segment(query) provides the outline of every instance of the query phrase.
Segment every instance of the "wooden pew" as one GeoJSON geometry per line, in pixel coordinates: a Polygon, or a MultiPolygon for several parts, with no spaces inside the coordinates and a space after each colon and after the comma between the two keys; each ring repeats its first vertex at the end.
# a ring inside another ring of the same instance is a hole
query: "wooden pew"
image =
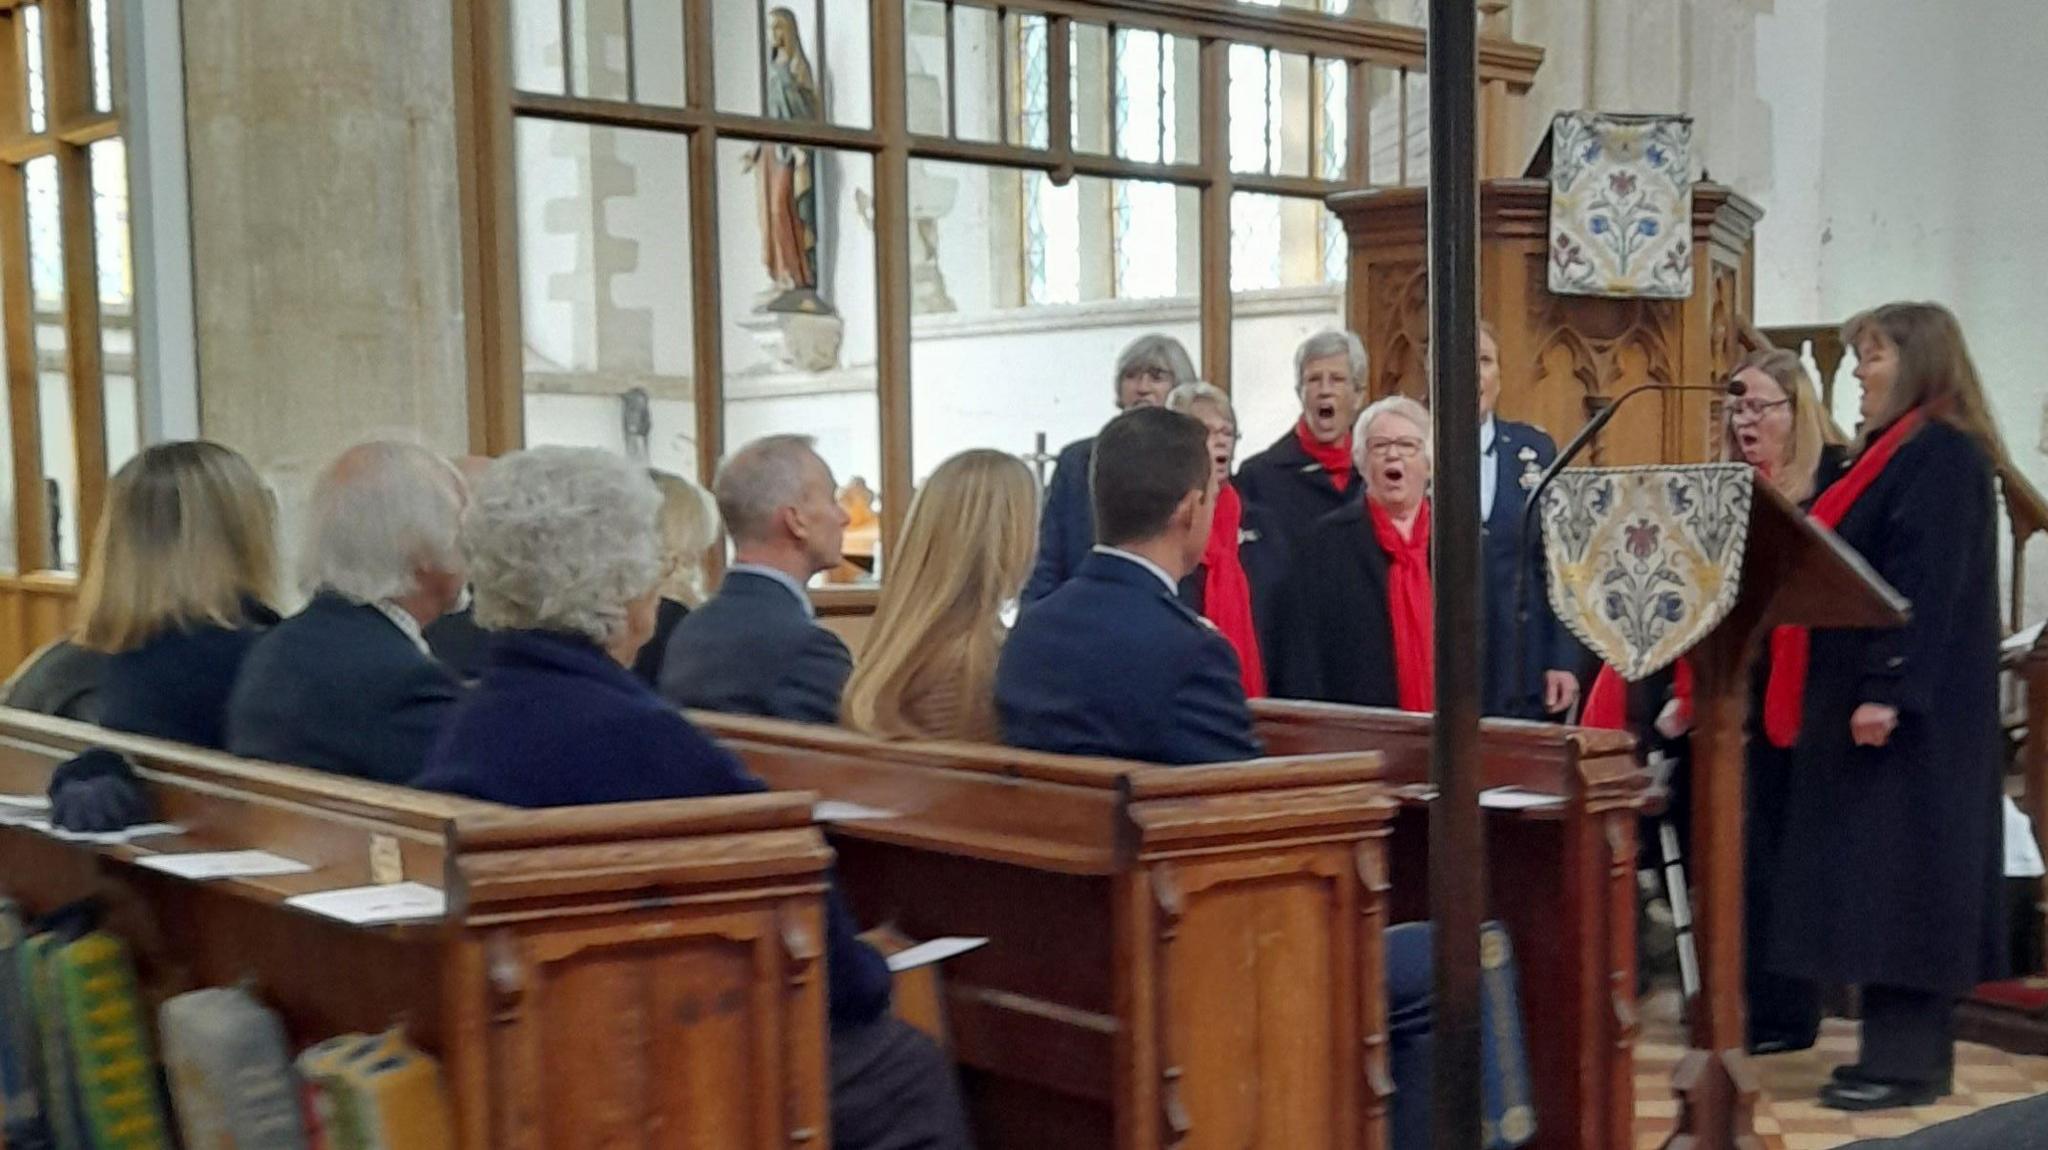
{"type": "Polygon", "coordinates": [[[251,978],[300,1046],[341,1032],[382,1030],[401,1020],[413,1039],[442,1060],[464,1150],[527,1150],[652,1145],[723,1150],[827,1146],[823,901],[828,852],[811,818],[812,796],[791,794],[527,811],[253,762],[0,708],[0,793],[43,793],[54,767],[87,745],[111,746],[135,759],[163,817],[187,832],[130,846],[80,846],[21,828],[0,828],[0,888],[36,913],[90,894],[108,906],[107,927],[131,942],[147,998],[251,978]],[[445,889],[450,903],[444,921],[375,928],[352,927],[285,906],[290,895],[369,882],[408,879],[445,889]],[[196,883],[132,865],[146,852],[266,848],[316,867],[309,875],[196,883]]]}
{"type": "Polygon", "coordinates": [[[1385,826],[1394,806],[1377,782],[1378,755],[1345,753],[1186,769],[1044,755],[997,747],[880,742],[835,729],[708,714],[691,715],[772,784],[884,809],[894,816],[833,826],[840,880],[864,923],[891,921],[910,936],[985,935],[991,943],[945,965],[947,1021],[981,1149],[1375,1150],[1386,1145],[1383,1117],[1391,1087],[1385,1064],[1383,961],[1385,826]]]}
{"type": "MultiPolygon", "coordinates": [[[[1636,1009],[1636,839],[1649,784],[1632,757],[1633,740],[1623,733],[1487,719],[1481,726],[1483,788],[1511,786],[1558,796],[1559,804],[1520,811],[1489,811],[1486,846],[1492,916],[1506,924],[1520,964],[1522,1006],[1537,1114],[1537,1146],[1546,1150],[1629,1150],[1633,1145],[1633,1050],[1638,1028],[1636,1009]]],[[[1381,751],[1388,781],[1405,800],[1391,839],[1394,922],[1427,917],[1427,790],[1431,718],[1397,711],[1285,701],[1255,702],[1256,727],[1270,754],[1294,755],[1345,750],[1381,751]]]]}

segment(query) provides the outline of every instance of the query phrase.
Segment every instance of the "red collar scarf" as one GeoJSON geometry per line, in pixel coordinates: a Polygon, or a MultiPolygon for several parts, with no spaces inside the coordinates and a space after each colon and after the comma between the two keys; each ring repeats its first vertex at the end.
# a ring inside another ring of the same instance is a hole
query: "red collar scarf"
{"type": "Polygon", "coordinates": [[[1254,625],[1249,582],[1240,560],[1239,544],[1243,505],[1233,484],[1226,482],[1219,486],[1213,525],[1202,559],[1206,572],[1203,599],[1204,613],[1235,650],[1239,661],[1241,680],[1248,699],[1266,696],[1266,679],[1254,625]]]}
{"type": "Polygon", "coordinates": [[[1324,470],[1336,491],[1341,493],[1347,490],[1351,480],[1354,465],[1351,456],[1351,443],[1348,435],[1335,444],[1321,444],[1310,431],[1304,419],[1298,421],[1295,427],[1297,441],[1307,455],[1324,470]]]}
{"type": "Polygon", "coordinates": [[[1377,502],[1366,499],[1375,540],[1388,557],[1388,612],[1393,638],[1398,707],[1407,712],[1430,712],[1434,710],[1433,594],[1430,579],[1430,502],[1423,501],[1408,538],[1403,539],[1389,514],[1377,502]]]}
{"type": "MultiPolygon", "coordinates": [[[[1806,627],[1780,626],[1770,636],[1771,665],[1764,701],[1764,732],[1774,747],[1787,748],[1796,745],[1802,723],[1804,694],[1810,655],[1810,636],[1806,627]]],[[[1925,422],[1924,413],[1916,407],[1869,445],[1851,469],[1815,501],[1809,517],[1832,530],[1836,528],[1866,489],[1877,479],[1896,452],[1925,422]]]]}

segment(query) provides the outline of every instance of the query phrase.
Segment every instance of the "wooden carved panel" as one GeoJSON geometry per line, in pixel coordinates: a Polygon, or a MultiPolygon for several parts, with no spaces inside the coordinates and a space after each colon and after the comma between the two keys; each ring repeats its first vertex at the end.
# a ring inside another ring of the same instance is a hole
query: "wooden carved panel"
{"type": "MultiPolygon", "coordinates": [[[[1667,301],[1552,296],[1545,288],[1546,267],[1540,254],[1524,261],[1530,281],[1526,322],[1532,354],[1523,364],[1503,364],[1503,394],[1517,397],[1511,406],[1504,398],[1503,413],[1539,425],[1560,442],[1568,438],[1607,403],[1629,389],[1649,382],[1676,383],[1682,379],[1680,348],[1682,316],[1679,306],[1667,301]]],[[[1658,397],[1646,396],[1630,402],[1582,459],[1584,465],[1622,465],[1654,462],[1662,458],[1664,415],[1658,397]]]]}
{"type": "Polygon", "coordinates": [[[1369,367],[1369,397],[1376,398],[1403,393],[1426,402],[1428,397],[1427,358],[1429,331],[1428,275],[1426,265],[1420,258],[1375,262],[1367,279],[1365,326],[1360,334],[1367,344],[1369,367]]]}

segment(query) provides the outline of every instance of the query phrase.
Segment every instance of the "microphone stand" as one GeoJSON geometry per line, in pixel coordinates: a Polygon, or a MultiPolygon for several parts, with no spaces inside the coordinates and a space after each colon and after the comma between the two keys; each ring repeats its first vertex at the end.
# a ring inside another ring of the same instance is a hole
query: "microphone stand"
{"type": "Polygon", "coordinates": [[[1513,591],[1514,613],[1513,658],[1512,669],[1516,700],[1528,699],[1529,690],[1525,643],[1531,613],[1527,597],[1528,562],[1534,541],[1531,530],[1544,494],[1560,472],[1588,447],[1628,400],[1644,392],[1711,392],[1739,398],[1747,389],[1740,381],[1731,381],[1725,388],[1699,385],[1667,385],[1653,382],[1640,385],[1623,392],[1585,424],[1542,473],[1521,510],[1513,591]]]}

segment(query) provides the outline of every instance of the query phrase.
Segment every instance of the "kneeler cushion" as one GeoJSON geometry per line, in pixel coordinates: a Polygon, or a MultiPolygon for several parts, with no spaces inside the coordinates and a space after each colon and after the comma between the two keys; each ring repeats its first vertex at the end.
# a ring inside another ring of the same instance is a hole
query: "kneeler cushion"
{"type": "Polygon", "coordinates": [[[39,1091],[38,1037],[25,978],[23,951],[28,935],[19,907],[10,900],[0,899],[0,1143],[13,1150],[48,1150],[50,1136],[39,1091]]]}
{"type": "MultiPolygon", "coordinates": [[[[1391,1143],[1394,1150],[1419,1150],[1430,1146],[1433,980],[1431,923],[1419,922],[1396,925],[1385,933],[1390,1061],[1396,1092],[1390,1111],[1391,1143]]],[[[1504,1150],[1525,1145],[1534,1138],[1535,1125],[1513,954],[1505,928],[1491,921],[1481,927],[1481,1009],[1483,1145],[1489,1150],[1504,1150]]]]}
{"type": "Polygon", "coordinates": [[[77,1087],[95,1150],[171,1150],[154,1061],[145,1028],[132,968],[125,946],[111,935],[95,931],[62,947],[56,958],[77,1087]]]}
{"type": "Polygon", "coordinates": [[[278,1017],[242,989],[212,988],[179,995],[165,1002],[159,1013],[160,1034],[184,1150],[306,1150],[307,1142],[284,1028],[278,1017]]]}

